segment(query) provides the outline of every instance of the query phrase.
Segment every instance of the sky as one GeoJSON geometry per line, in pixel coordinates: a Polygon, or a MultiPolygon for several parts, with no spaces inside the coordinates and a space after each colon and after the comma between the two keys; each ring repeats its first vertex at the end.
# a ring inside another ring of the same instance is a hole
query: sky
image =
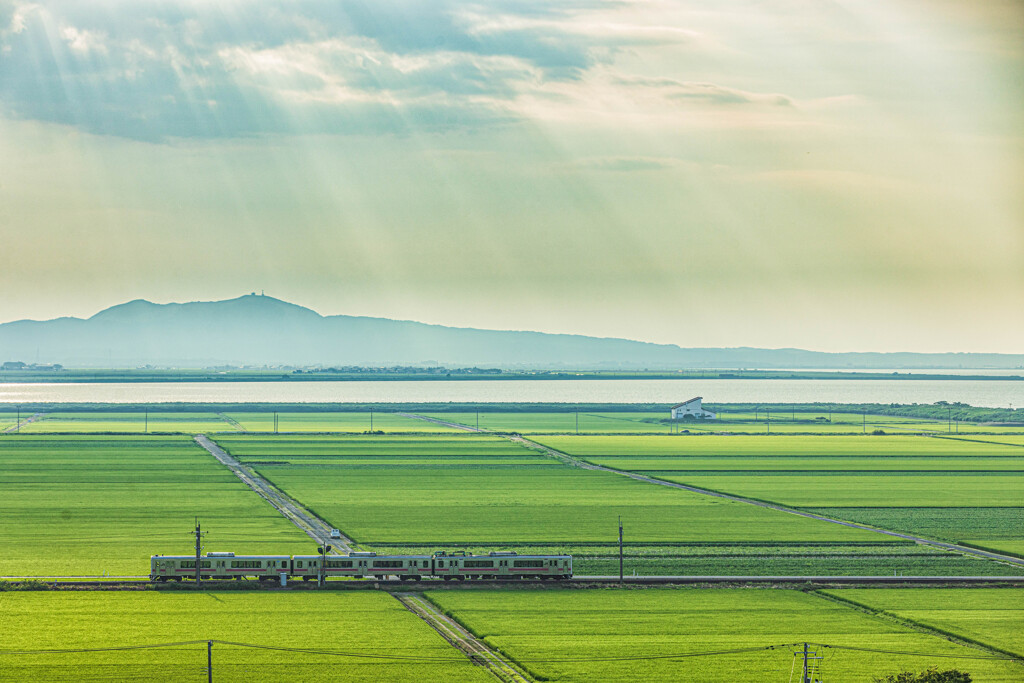
{"type": "Polygon", "coordinates": [[[330,314],[379,316],[461,326],[615,336],[692,347],[795,347],[827,351],[1024,352],[1024,4],[1016,0],[674,0],[408,1],[230,0],[0,1],[0,321],[87,315],[134,298],[168,302],[224,299],[258,291],[330,314]]]}

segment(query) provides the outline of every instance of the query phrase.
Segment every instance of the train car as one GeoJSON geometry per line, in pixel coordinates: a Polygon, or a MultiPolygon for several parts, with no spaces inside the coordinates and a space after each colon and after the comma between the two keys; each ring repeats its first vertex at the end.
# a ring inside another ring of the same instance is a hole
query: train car
{"type": "Polygon", "coordinates": [[[363,558],[364,566],[364,576],[384,579],[389,576],[396,576],[401,580],[421,580],[423,576],[432,576],[433,572],[432,565],[432,558],[428,556],[402,556],[380,555],[373,553],[365,553],[363,558]]]}
{"type": "Polygon", "coordinates": [[[434,555],[435,568],[434,573],[446,580],[483,579],[491,578],[504,579],[567,579],[572,577],[572,557],[568,555],[520,555],[515,552],[492,552],[487,555],[470,555],[463,553],[438,553],[434,555]]]}
{"type": "MultiPolygon", "coordinates": [[[[200,576],[204,579],[232,579],[253,578],[264,581],[277,579],[281,573],[291,574],[292,558],[287,555],[248,555],[242,556],[227,552],[211,552],[200,557],[200,576]]],[[[151,570],[150,579],[154,581],[180,581],[195,578],[196,556],[168,556],[156,555],[151,557],[151,570]]]]}
{"type": "MultiPolygon", "coordinates": [[[[237,555],[225,552],[210,552],[200,558],[200,574],[203,579],[232,579],[253,578],[263,581],[278,579],[282,573],[293,579],[316,580],[323,574],[324,578],[374,578],[384,580],[395,576],[401,580],[420,580],[424,577],[447,580],[514,579],[567,579],[573,576],[571,555],[520,555],[515,552],[492,552],[487,555],[474,555],[458,551],[453,553],[439,552],[432,555],[379,555],[373,552],[352,552],[346,555],[328,555],[325,561],[320,555],[237,555]]],[[[180,581],[195,578],[195,556],[171,556],[153,555],[151,559],[151,581],[180,581]]]]}
{"type": "MultiPolygon", "coordinates": [[[[328,556],[325,562],[324,571],[325,578],[347,577],[362,578],[385,578],[395,576],[402,580],[418,580],[432,575],[431,556],[379,555],[373,552],[353,552],[346,555],[328,556]]],[[[321,558],[318,554],[307,556],[294,556],[292,577],[307,581],[319,579],[321,558]]]]}

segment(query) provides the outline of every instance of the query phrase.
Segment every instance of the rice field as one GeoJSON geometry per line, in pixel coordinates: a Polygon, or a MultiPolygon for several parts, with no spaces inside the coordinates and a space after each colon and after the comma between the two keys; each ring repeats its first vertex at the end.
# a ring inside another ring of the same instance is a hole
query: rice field
{"type": "Polygon", "coordinates": [[[362,682],[443,680],[474,681],[494,680],[390,595],[373,592],[209,592],[202,593],[148,592],[0,592],[0,620],[4,640],[0,654],[0,681],[174,680],[179,681],[207,681],[207,644],[203,642],[153,649],[76,653],[9,654],[13,651],[108,647],[215,640],[346,653],[351,656],[248,648],[216,644],[212,647],[213,681],[358,681],[362,682]]]}
{"type": "Polygon", "coordinates": [[[444,466],[425,456],[418,465],[395,468],[369,465],[343,466],[253,464],[260,474],[362,543],[547,543],[612,542],[615,538],[619,515],[628,522],[633,542],[678,542],[877,541],[876,534],[695,494],[633,481],[613,474],[581,470],[556,464],[541,456],[534,456],[546,464],[505,467],[490,465],[444,466]]]}
{"type": "Polygon", "coordinates": [[[307,537],[187,437],[35,436],[4,435],[0,443],[0,576],[148,575],[151,554],[187,554],[194,551],[190,533],[198,516],[207,534],[203,541],[207,550],[270,553],[311,552],[307,537]]]}
{"type": "Polygon", "coordinates": [[[814,473],[788,474],[735,472],[725,476],[692,475],[664,472],[655,474],[659,478],[703,488],[796,507],[982,507],[1018,507],[1024,499],[1024,475],[1017,473],[1001,473],[997,475],[967,472],[951,473],[935,472],[923,475],[908,472],[867,474],[845,472],[831,476],[814,473]]]}
{"type": "Polygon", "coordinates": [[[977,681],[1020,681],[1024,672],[1020,662],[968,659],[980,652],[858,611],[813,594],[785,590],[691,589],[609,590],[597,591],[431,591],[427,596],[479,636],[544,680],[561,681],[695,680],[713,682],[788,680],[795,663],[794,653],[803,642],[826,644],[833,648],[813,647],[822,655],[820,675],[824,680],[864,681],[910,668],[921,671],[932,664],[969,671],[977,681]],[[839,649],[843,646],[927,654],[905,655],[839,649]],[[699,656],[703,653],[737,651],[732,653],[699,656]]]}
{"type": "Polygon", "coordinates": [[[301,458],[310,457],[345,459],[350,458],[426,457],[431,458],[447,457],[536,456],[535,452],[524,448],[499,437],[468,434],[430,436],[374,435],[333,436],[329,435],[303,436],[282,435],[240,436],[218,436],[217,443],[238,458],[275,457],[301,458]]]}
{"type": "Polygon", "coordinates": [[[1024,532],[1024,453],[1009,437],[958,439],[911,436],[702,436],[546,436],[537,441],[595,464],[707,489],[811,510],[831,517],[953,542],[965,542],[985,548],[1020,555],[1024,532]]]}
{"type": "Polygon", "coordinates": [[[836,456],[891,457],[944,456],[967,457],[1024,457],[1024,449],[1007,444],[984,441],[971,441],[903,435],[897,436],[765,435],[737,436],[715,435],[674,436],[548,436],[536,440],[557,450],[588,459],[595,456],[669,456],[684,457],[705,456],[728,457],[789,457],[824,458],[836,456]]]}
{"type": "Polygon", "coordinates": [[[1024,658],[1024,589],[997,589],[985,588],[963,589],[942,589],[917,588],[913,589],[848,589],[823,591],[827,594],[940,631],[989,646],[1024,658]]]}
{"type": "MultiPolygon", "coordinates": [[[[383,411],[363,412],[277,412],[277,433],[312,432],[325,433],[336,432],[359,433],[381,431],[387,433],[450,433],[460,431],[423,420],[401,416],[392,412],[383,411]]],[[[275,431],[274,419],[276,414],[269,412],[256,412],[236,413],[226,413],[224,416],[236,423],[242,431],[271,433],[275,431]]]]}
{"type": "Polygon", "coordinates": [[[580,411],[575,412],[508,412],[440,413],[421,413],[427,416],[476,428],[498,432],[516,432],[524,434],[599,433],[670,433],[670,426],[661,421],[667,416],[664,412],[603,412],[580,411]]]}
{"type": "Polygon", "coordinates": [[[156,433],[176,433],[191,434],[203,432],[235,432],[236,427],[217,413],[187,413],[143,412],[123,413],[101,412],[46,413],[31,423],[22,423],[20,432],[26,434],[51,433],[129,433],[133,434],[156,433]]]}

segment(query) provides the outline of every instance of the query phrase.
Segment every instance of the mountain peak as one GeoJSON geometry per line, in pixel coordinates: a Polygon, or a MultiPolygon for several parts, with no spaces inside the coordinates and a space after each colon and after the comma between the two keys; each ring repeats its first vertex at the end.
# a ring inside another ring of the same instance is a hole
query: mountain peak
{"type": "Polygon", "coordinates": [[[317,318],[321,318],[320,314],[310,309],[269,296],[253,292],[233,299],[213,301],[197,301],[182,303],[157,304],[143,299],[137,299],[105,309],[92,316],[89,320],[114,321],[160,317],[178,317],[191,314],[210,315],[221,317],[230,317],[240,315],[250,316],[257,315],[317,318]]]}

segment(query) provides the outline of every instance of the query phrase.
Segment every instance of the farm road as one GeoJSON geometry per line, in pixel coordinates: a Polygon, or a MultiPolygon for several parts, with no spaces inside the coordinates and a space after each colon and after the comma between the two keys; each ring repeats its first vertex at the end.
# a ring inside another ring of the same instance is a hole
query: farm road
{"type": "Polygon", "coordinates": [[[487,430],[465,425],[460,423],[450,422],[439,419],[411,413],[397,413],[399,416],[416,419],[451,428],[466,431],[477,433],[492,433],[487,430]]]}
{"type": "Polygon", "coordinates": [[[468,655],[472,661],[486,668],[498,679],[507,683],[527,683],[533,680],[472,634],[455,620],[443,614],[427,599],[416,593],[391,593],[408,609],[426,622],[451,644],[468,655]]]}
{"type": "Polygon", "coordinates": [[[748,504],[857,529],[870,531],[942,549],[998,561],[1018,566],[1024,566],[1024,560],[1013,557],[960,545],[938,541],[841,520],[776,504],[713,491],[683,484],[665,481],[639,474],[593,464],[519,436],[508,436],[510,440],[529,448],[542,450],[549,455],[569,464],[584,469],[609,472],[644,482],[688,491],[700,494],[748,504]]]}
{"type": "MultiPolygon", "coordinates": [[[[525,438],[517,434],[498,434],[504,438],[530,449],[540,451],[566,464],[588,470],[609,472],[647,483],[684,490],[691,492],[757,506],[853,528],[870,531],[946,550],[1002,562],[1018,566],[1024,566],[1024,560],[1018,558],[956,544],[938,541],[841,520],[776,504],[709,490],[674,482],[670,482],[630,472],[593,464],[525,438]]],[[[416,418],[472,432],[482,431],[474,428],[409,413],[407,417],[416,418]]]]}
{"type": "Polygon", "coordinates": [[[203,434],[194,436],[195,441],[235,474],[245,484],[268,502],[290,521],[321,545],[326,544],[332,545],[334,554],[351,552],[352,540],[344,536],[334,539],[330,538],[331,525],[307,510],[294,500],[276,488],[250,468],[240,462],[203,434]]]}
{"type": "Polygon", "coordinates": [[[42,418],[46,413],[37,413],[22,420],[18,423],[2,430],[0,430],[0,433],[14,433],[20,430],[20,426],[26,425],[42,418]]]}

